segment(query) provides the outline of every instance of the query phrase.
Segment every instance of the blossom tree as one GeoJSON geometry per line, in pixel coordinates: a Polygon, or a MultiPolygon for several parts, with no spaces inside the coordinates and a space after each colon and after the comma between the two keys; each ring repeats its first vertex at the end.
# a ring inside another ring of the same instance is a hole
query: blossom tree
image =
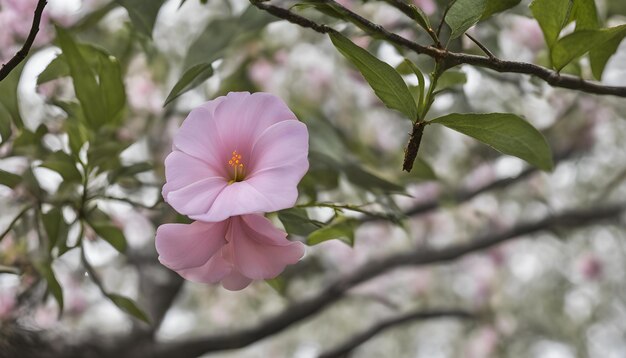
{"type": "Polygon", "coordinates": [[[69,0],[0,0],[0,237],[0,358],[28,357],[509,357],[620,357],[626,355],[626,254],[624,222],[626,207],[626,101],[626,3],[620,0],[69,0]]]}

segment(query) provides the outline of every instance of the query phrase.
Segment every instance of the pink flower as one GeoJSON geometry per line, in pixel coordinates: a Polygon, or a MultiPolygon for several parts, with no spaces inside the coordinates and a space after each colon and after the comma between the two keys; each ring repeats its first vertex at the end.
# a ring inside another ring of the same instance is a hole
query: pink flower
{"type": "Polygon", "coordinates": [[[191,224],[166,224],[159,227],[156,234],[156,246],[161,264],[175,271],[188,280],[204,283],[216,283],[221,281],[223,287],[229,290],[242,290],[254,280],[274,278],[282,272],[287,265],[296,263],[304,254],[304,245],[299,242],[291,242],[286,239],[286,233],[276,229],[268,219],[258,213],[248,215],[236,216],[220,222],[203,222],[197,221],[191,224]]]}
{"type": "Polygon", "coordinates": [[[275,96],[265,93],[234,92],[205,103],[190,113],[173,139],[173,151],[165,160],[166,183],[163,188],[163,198],[177,211],[193,219],[208,222],[221,221],[233,216],[276,211],[293,206],[297,198],[297,184],[308,169],[308,134],[306,126],[298,120],[282,100],[275,96]]]}

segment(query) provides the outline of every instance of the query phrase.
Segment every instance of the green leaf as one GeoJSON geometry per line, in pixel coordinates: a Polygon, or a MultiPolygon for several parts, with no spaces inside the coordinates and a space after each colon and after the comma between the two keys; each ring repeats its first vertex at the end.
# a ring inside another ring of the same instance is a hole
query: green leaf
{"type": "Polygon", "coordinates": [[[338,239],[350,246],[353,246],[354,242],[354,232],[359,222],[353,219],[340,218],[333,223],[325,227],[319,229],[313,232],[307,237],[307,245],[315,245],[333,239],[338,239]]]}
{"type": "Polygon", "coordinates": [[[150,325],[150,320],[144,311],[138,307],[136,303],[132,300],[124,296],[116,294],[108,293],[107,296],[115,305],[127,313],[136,318],[150,325]]]}
{"type": "Polygon", "coordinates": [[[445,22],[451,27],[451,38],[453,39],[463,35],[466,31],[480,20],[484,12],[485,12],[487,0],[457,0],[452,4],[445,18],[445,22]]]}
{"type": "Polygon", "coordinates": [[[128,166],[124,166],[118,169],[111,171],[108,176],[109,183],[116,183],[119,179],[124,178],[132,177],[137,174],[145,172],[153,169],[155,167],[151,163],[147,162],[138,162],[140,163],[135,163],[128,166]]]}
{"type": "Polygon", "coordinates": [[[54,58],[42,72],[38,75],[37,80],[37,86],[47,82],[63,77],[70,76],[70,70],[67,62],[63,54],[59,54],[56,58],[54,58]]]}
{"type": "Polygon", "coordinates": [[[68,231],[70,226],[64,221],[62,213],[61,208],[55,207],[46,213],[42,214],[42,222],[47,236],[49,240],[49,246],[48,248],[50,252],[57,244],[64,245],[66,240],[68,231]]]}
{"type": "Polygon", "coordinates": [[[115,0],[127,10],[132,23],[136,29],[151,39],[154,25],[159,11],[165,0],[115,0]]]}
{"type": "Polygon", "coordinates": [[[41,124],[34,133],[24,127],[20,130],[13,143],[14,154],[26,156],[33,158],[39,158],[43,157],[49,153],[49,149],[43,145],[43,136],[48,133],[47,125],[41,124]]]}
{"type": "Polygon", "coordinates": [[[422,113],[424,106],[425,90],[426,92],[425,85],[425,80],[423,75],[421,71],[414,63],[409,60],[405,58],[402,63],[409,67],[416,76],[418,80],[418,91],[419,89],[417,103],[418,113],[422,113]]]}
{"type": "Polygon", "coordinates": [[[312,232],[323,226],[319,223],[310,219],[305,208],[289,208],[278,212],[278,218],[283,224],[287,233],[306,237],[312,232]]]}
{"type": "Polygon", "coordinates": [[[60,174],[65,181],[72,182],[80,182],[82,179],[82,174],[77,170],[76,163],[72,157],[66,153],[62,151],[58,151],[49,155],[46,159],[40,166],[50,169],[60,174]]]}
{"type": "Polygon", "coordinates": [[[417,108],[413,97],[406,84],[398,72],[391,66],[372,55],[367,51],[356,45],[339,33],[329,33],[332,42],[342,55],[352,62],[370,85],[376,94],[387,107],[398,110],[411,120],[417,120],[418,116],[417,108]]]}
{"type": "Polygon", "coordinates": [[[4,185],[12,189],[13,189],[22,181],[22,177],[19,175],[14,174],[0,169],[0,185],[4,185]]]}
{"type": "Polygon", "coordinates": [[[419,180],[437,180],[438,178],[435,172],[428,162],[418,157],[415,161],[412,170],[409,174],[409,176],[419,180]]]}
{"type": "Polygon", "coordinates": [[[378,176],[366,170],[355,164],[349,164],[344,168],[344,172],[348,180],[354,184],[368,191],[380,191],[390,193],[404,193],[404,188],[378,176]]]}
{"type": "Polygon", "coordinates": [[[11,126],[12,122],[12,116],[4,106],[1,102],[0,105],[0,144],[1,144],[8,140],[12,134],[12,130],[11,126]]]}
{"type": "Polygon", "coordinates": [[[486,5],[481,17],[481,20],[484,20],[496,13],[502,12],[511,8],[518,5],[522,0],[487,0],[486,5]]]}
{"type": "Polygon", "coordinates": [[[606,59],[608,61],[609,54],[615,42],[620,41],[626,36],[626,24],[612,28],[595,30],[583,30],[577,31],[557,41],[552,49],[552,62],[554,67],[558,70],[560,70],[573,60],[578,57],[593,49],[597,49],[606,48],[600,51],[601,57],[596,59],[596,74],[599,70],[599,65],[598,60],[606,59]]]}
{"type": "Polygon", "coordinates": [[[437,82],[436,89],[440,91],[452,88],[463,85],[467,82],[467,78],[466,74],[462,71],[452,70],[447,70],[439,77],[437,82]]]}
{"type": "Polygon", "coordinates": [[[103,221],[97,220],[99,221],[88,221],[90,225],[99,237],[100,237],[106,241],[118,251],[121,253],[125,252],[127,245],[126,239],[123,233],[120,229],[109,222],[103,221]]]}
{"type": "Polygon", "coordinates": [[[12,72],[0,82],[0,104],[4,106],[4,108],[11,116],[13,124],[18,128],[23,128],[23,122],[20,115],[18,101],[18,91],[17,89],[24,65],[29,60],[27,58],[11,71],[12,72]]]}
{"type": "Polygon", "coordinates": [[[279,276],[271,279],[267,279],[264,281],[278,293],[284,296],[286,292],[287,288],[287,283],[286,281],[283,277],[279,276]]]}
{"type": "Polygon", "coordinates": [[[561,31],[567,23],[569,18],[570,12],[573,6],[573,0],[534,0],[530,6],[531,11],[534,17],[538,22],[542,30],[547,46],[551,49],[558,38],[561,31]]]}
{"type": "Polygon", "coordinates": [[[165,106],[182,94],[196,87],[213,75],[213,69],[210,63],[202,63],[192,67],[187,70],[171,90],[166,99],[164,105],[165,106]]]}
{"type": "Polygon", "coordinates": [[[61,28],[57,27],[57,35],[60,46],[63,52],[63,59],[67,62],[73,82],[76,95],[81,105],[87,125],[96,130],[106,124],[118,124],[121,120],[126,100],[126,96],[119,63],[114,57],[108,54],[103,50],[92,46],[76,44],[69,34],[61,28]]]}
{"type": "Polygon", "coordinates": [[[525,120],[513,114],[503,113],[477,114],[460,114],[454,113],[433,120],[427,123],[437,123],[474,138],[505,154],[516,156],[545,171],[553,170],[553,163],[550,147],[541,133],[525,120]]]}
{"type": "Polygon", "coordinates": [[[428,17],[421,8],[420,8],[416,6],[411,3],[407,4],[411,10],[411,18],[421,27],[426,30],[428,30],[431,26],[430,21],[428,17]]]}
{"type": "Polygon", "coordinates": [[[576,31],[580,30],[591,29],[597,29],[599,26],[597,10],[594,0],[574,0],[571,16],[572,20],[576,21],[576,31]]]}
{"type": "Polygon", "coordinates": [[[270,15],[264,11],[261,11],[254,6],[250,6],[238,17],[231,17],[213,20],[207,26],[202,33],[193,43],[190,47],[185,59],[183,68],[187,69],[196,65],[210,63],[222,57],[229,48],[240,45],[251,38],[256,38],[264,27],[268,24],[277,20],[277,18],[270,15]]]}
{"type": "Polygon", "coordinates": [[[623,39],[623,37],[617,37],[617,36],[605,42],[602,46],[594,47],[589,53],[589,57],[591,69],[594,76],[597,80],[601,80],[604,69],[610,58],[610,57],[614,55],[623,39]]]}
{"type": "Polygon", "coordinates": [[[59,307],[59,313],[63,311],[64,303],[63,292],[61,287],[55,275],[50,262],[36,265],[36,266],[42,277],[46,280],[47,284],[47,289],[53,296],[57,302],[59,307]]]}
{"type": "Polygon", "coordinates": [[[87,121],[92,127],[96,128],[102,125],[104,121],[102,117],[105,111],[101,98],[100,90],[95,76],[91,68],[79,51],[77,45],[67,32],[57,26],[57,37],[65,58],[69,66],[76,94],[83,108],[87,121]]]}
{"type": "Polygon", "coordinates": [[[336,7],[331,4],[319,1],[320,0],[303,0],[303,2],[295,4],[290,8],[293,10],[302,10],[312,8],[320,12],[321,13],[336,19],[345,20],[350,20],[345,18],[336,8],[336,7]]]}
{"type": "Polygon", "coordinates": [[[114,141],[107,136],[109,135],[102,135],[102,138],[96,138],[96,140],[91,142],[87,154],[88,161],[87,164],[92,168],[98,168],[98,172],[103,172],[103,171],[120,169],[121,165],[119,157],[122,152],[127,148],[129,144],[121,141],[114,141]]]}

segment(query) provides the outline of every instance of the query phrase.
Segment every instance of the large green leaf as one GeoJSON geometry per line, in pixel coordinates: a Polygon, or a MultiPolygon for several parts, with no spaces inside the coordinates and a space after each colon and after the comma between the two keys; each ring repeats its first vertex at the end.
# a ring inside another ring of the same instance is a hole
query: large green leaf
{"type": "Polygon", "coordinates": [[[610,58],[610,57],[614,55],[623,39],[623,37],[616,36],[609,40],[605,42],[602,46],[598,46],[592,49],[589,53],[589,57],[591,69],[594,76],[597,80],[601,80],[604,69],[610,58]]]}
{"type": "Polygon", "coordinates": [[[145,322],[146,323],[150,324],[150,321],[148,317],[137,305],[134,301],[124,296],[116,294],[108,293],[107,296],[115,305],[127,313],[145,322]]]}
{"type": "Polygon", "coordinates": [[[12,124],[12,116],[4,106],[1,102],[0,105],[0,144],[8,140],[12,133],[11,122],[12,124]]]}
{"type": "Polygon", "coordinates": [[[315,245],[333,239],[338,239],[352,247],[354,243],[354,232],[358,224],[358,220],[343,218],[339,218],[339,219],[327,226],[319,229],[313,232],[307,237],[307,245],[315,245]]]}
{"type": "Polygon", "coordinates": [[[18,66],[11,71],[12,72],[0,82],[0,105],[4,106],[4,108],[10,115],[13,123],[16,127],[21,128],[23,127],[23,123],[20,114],[18,102],[18,91],[17,89],[23,68],[28,59],[24,60],[18,66]]]}
{"type": "Polygon", "coordinates": [[[66,240],[69,227],[67,223],[64,221],[62,213],[60,207],[55,207],[46,213],[42,214],[42,222],[49,241],[49,246],[48,248],[50,252],[57,244],[64,245],[66,240]]]}
{"type": "Polygon", "coordinates": [[[343,168],[343,171],[350,182],[366,190],[375,192],[377,191],[389,193],[404,193],[404,187],[393,183],[376,175],[356,164],[350,163],[343,168]]]}
{"type": "Polygon", "coordinates": [[[0,169],[0,185],[4,185],[12,189],[14,188],[22,181],[22,177],[19,175],[14,174],[0,169]]]}
{"type": "Polygon", "coordinates": [[[464,34],[467,30],[478,22],[481,18],[486,9],[487,0],[456,0],[452,5],[445,17],[445,21],[451,29],[451,38],[456,38],[464,34]]]}
{"type": "Polygon", "coordinates": [[[78,45],[66,31],[57,26],[57,37],[63,53],[63,59],[67,62],[77,97],[81,105],[87,125],[93,129],[97,129],[106,124],[116,124],[120,122],[126,99],[125,90],[122,79],[120,66],[117,60],[102,50],[92,46],[84,45],[78,45]]]}
{"type": "Polygon", "coordinates": [[[164,106],[168,104],[182,94],[194,88],[206,80],[213,75],[213,69],[210,63],[201,63],[188,69],[174,86],[168,95],[164,103],[164,106]]]}
{"type": "Polygon", "coordinates": [[[308,236],[312,232],[320,228],[322,225],[315,221],[311,220],[308,216],[306,209],[302,208],[289,208],[278,212],[278,216],[284,227],[287,233],[303,236],[308,236]]]}
{"type": "Polygon", "coordinates": [[[53,296],[57,302],[59,307],[59,313],[63,311],[64,303],[63,292],[61,287],[59,283],[51,266],[51,262],[49,262],[36,265],[37,270],[39,271],[42,277],[46,280],[47,284],[47,289],[53,296]]]}
{"type": "Polygon", "coordinates": [[[40,166],[50,169],[60,174],[65,181],[72,182],[80,182],[82,178],[82,174],[78,171],[75,160],[68,154],[62,151],[56,151],[58,152],[51,153],[46,159],[40,166]]]}
{"type": "Polygon", "coordinates": [[[253,6],[249,6],[239,17],[230,17],[213,20],[207,26],[199,37],[191,45],[185,59],[183,68],[188,69],[195,65],[211,63],[216,60],[222,57],[229,48],[239,45],[251,37],[257,37],[261,30],[268,24],[278,19],[253,6]]]}
{"type": "Polygon", "coordinates": [[[483,13],[481,17],[481,20],[487,19],[494,14],[507,10],[519,4],[522,0],[487,0],[483,13]]]}
{"type": "Polygon", "coordinates": [[[342,55],[354,64],[372,88],[376,94],[387,107],[398,110],[411,120],[417,120],[418,116],[417,107],[414,99],[406,84],[398,72],[391,66],[372,55],[367,51],[351,42],[349,39],[338,33],[329,33],[332,42],[342,55]]]}
{"type": "Polygon", "coordinates": [[[88,63],[79,51],[78,46],[67,32],[57,26],[57,37],[70,71],[72,77],[76,95],[82,106],[88,123],[95,128],[101,126],[104,122],[103,114],[105,113],[104,105],[101,99],[101,93],[94,73],[88,63]]]}
{"type": "Polygon", "coordinates": [[[594,0],[574,0],[574,2],[571,14],[571,19],[576,21],[576,30],[595,29],[599,27],[597,9],[594,0]]]}
{"type": "Polygon", "coordinates": [[[427,123],[437,123],[474,138],[505,154],[518,157],[543,170],[550,171],[553,166],[551,151],[549,146],[542,134],[526,121],[514,114],[502,113],[478,114],[461,114],[453,113],[433,120],[427,123]]]}
{"type": "Polygon", "coordinates": [[[573,60],[583,55],[593,49],[604,49],[594,56],[595,66],[596,68],[595,73],[601,72],[599,67],[603,68],[608,58],[612,55],[611,50],[616,49],[615,43],[619,43],[626,35],[626,24],[612,28],[593,30],[583,30],[577,31],[557,41],[553,46],[551,55],[553,66],[558,70],[560,70],[573,60]]]}
{"type": "Polygon", "coordinates": [[[561,31],[568,21],[573,4],[573,0],[534,0],[530,6],[531,11],[534,17],[538,22],[543,32],[545,41],[549,48],[552,48],[554,44],[557,40],[561,31]]]}
{"type": "Polygon", "coordinates": [[[126,239],[122,231],[117,227],[113,225],[108,215],[97,208],[90,212],[87,221],[99,237],[100,237],[106,241],[117,250],[122,253],[125,252],[127,245],[126,239]]]}
{"type": "Polygon", "coordinates": [[[130,19],[137,30],[151,38],[153,29],[159,10],[165,1],[166,0],[116,0],[116,2],[123,6],[128,12],[130,19]]]}

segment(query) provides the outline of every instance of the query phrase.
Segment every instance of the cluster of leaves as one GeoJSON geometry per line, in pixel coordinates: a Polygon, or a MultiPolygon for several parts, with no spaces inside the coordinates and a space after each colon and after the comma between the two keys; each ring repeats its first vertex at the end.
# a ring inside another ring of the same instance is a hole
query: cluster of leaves
{"type": "MultiPolygon", "coordinates": [[[[84,232],[89,229],[121,253],[126,253],[127,245],[123,232],[106,213],[98,208],[97,201],[105,196],[107,187],[116,184],[129,184],[137,181],[135,175],[153,168],[147,163],[123,164],[119,155],[133,142],[120,139],[116,132],[123,124],[126,111],[126,94],[120,64],[116,58],[103,49],[92,45],[77,43],[67,30],[56,28],[57,42],[62,51],[38,77],[37,85],[66,77],[71,78],[77,99],[67,100],[53,99],[53,103],[67,113],[60,132],[67,134],[68,147],[55,150],[44,144],[44,136],[57,135],[58,131],[52,133],[46,123],[40,124],[34,132],[23,124],[17,104],[17,84],[20,75],[21,67],[1,84],[2,99],[2,140],[11,143],[9,156],[26,157],[31,165],[20,175],[0,170],[0,183],[23,194],[17,200],[23,208],[0,238],[4,239],[19,221],[35,227],[40,241],[40,250],[35,255],[32,265],[47,283],[49,291],[63,310],[63,291],[52,267],[52,262],[74,248],[83,251],[84,232]],[[55,193],[49,193],[42,189],[33,171],[34,167],[46,168],[59,174],[62,181],[55,193]],[[78,227],[80,232],[74,241],[70,233],[72,227],[78,227]]],[[[128,298],[106,291],[83,254],[82,263],[105,296],[124,310],[147,322],[147,316],[128,298]]],[[[29,271],[29,267],[20,267],[12,271],[17,274],[29,271]]]]}

